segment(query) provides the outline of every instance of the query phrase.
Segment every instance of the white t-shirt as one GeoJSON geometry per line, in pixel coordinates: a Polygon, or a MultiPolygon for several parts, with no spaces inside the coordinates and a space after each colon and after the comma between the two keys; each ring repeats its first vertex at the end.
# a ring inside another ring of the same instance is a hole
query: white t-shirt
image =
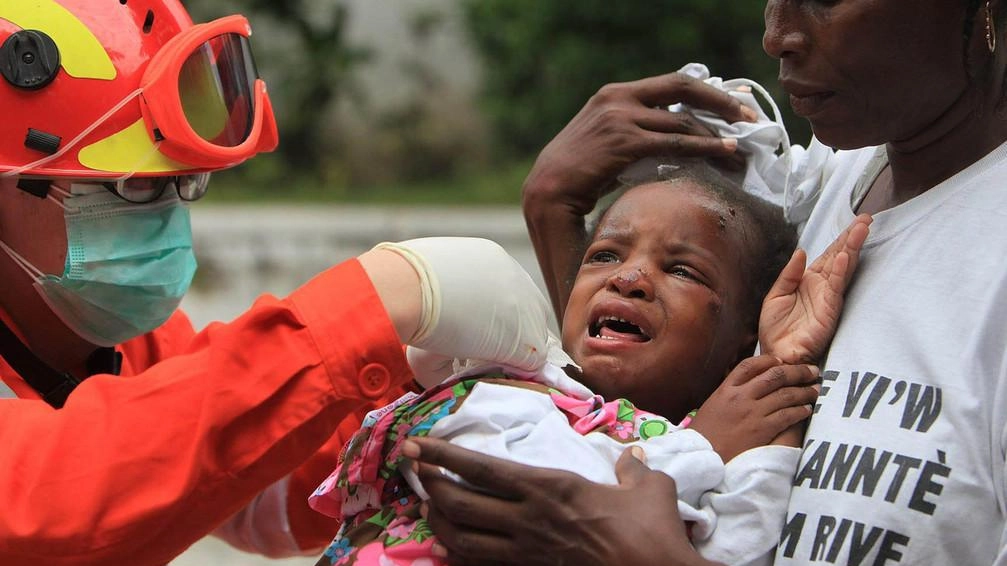
{"type": "MultiPolygon", "coordinates": [[[[1007,143],[968,168],[911,201],[875,215],[836,335],[822,367],[824,385],[806,436],[775,564],[925,565],[1005,565],[1005,423],[1007,419],[1007,233],[1007,143]]],[[[801,245],[815,258],[853,220],[853,195],[868,186],[884,162],[883,147],[836,153],[831,175],[801,237],[801,245]]]]}

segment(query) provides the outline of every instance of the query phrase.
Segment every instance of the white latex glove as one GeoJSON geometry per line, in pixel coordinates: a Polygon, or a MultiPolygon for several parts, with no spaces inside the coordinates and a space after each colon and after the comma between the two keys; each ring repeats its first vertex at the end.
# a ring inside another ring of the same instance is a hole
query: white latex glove
{"type": "Polygon", "coordinates": [[[442,356],[463,359],[491,360],[527,371],[535,371],[543,366],[547,356],[549,305],[539,288],[524,269],[498,244],[484,238],[435,237],[380,244],[374,248],[393,251],[407,260],[420,277],[423,308],[418,329],[406,343],[442,356]]]}
{"type": "MultiPolygon", "coordinates": [[[[427,350],[410,346],[406,346],[406,357],[415,379],[424,389],[429,389],[460,373],[477,366],[498,364],[500,360],[464,360],[451,356],[438,354],[427,350]]],[[[550,332],[548,337],[547,348],[547,362],[561,368],[572,366],[581,369],[562,348],[560,340],[550,332]]],[[[591,391],[587,391],[587,395],[591,395],[591,391]]]]}
{"type": "Polygon", "coordinates": [[[405,350],[407,361],[413,373],[416,382],[426,390],[437,385],[455,373],[456,357],[449,355],[444,355],[411,346],[407,346],[405,350]]]}

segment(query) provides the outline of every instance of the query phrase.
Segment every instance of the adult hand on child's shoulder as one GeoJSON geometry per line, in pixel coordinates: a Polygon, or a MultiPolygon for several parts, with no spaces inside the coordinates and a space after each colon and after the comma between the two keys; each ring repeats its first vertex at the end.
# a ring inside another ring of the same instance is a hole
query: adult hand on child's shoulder
{"type": "Polygon", "coordinates": [[[819,392],[817,368],[805,365],[784,365],[774,356],[762,355],[743,360],[729,375],[698,411],[689,426],[707,439],[725,463],[747,450],[770,443],[786,430],[808,418],[819,392]]]}

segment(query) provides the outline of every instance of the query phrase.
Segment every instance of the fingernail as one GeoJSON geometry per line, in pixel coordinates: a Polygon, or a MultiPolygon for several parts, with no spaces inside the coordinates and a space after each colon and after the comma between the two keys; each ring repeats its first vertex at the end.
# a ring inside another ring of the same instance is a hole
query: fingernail
{"type": "Polygon", "coordinates": [[[446,558],[448,554],[446,548],[441,545],[437,543],[434,543],[429,551],[435,556],[441,558],[446,558]]]}
{"type": "Polygon", "coordinates": [[[820,383],[816,383],[812,385],[812,387],[816,392],[820,393],[821,389],[821,385],[820,383]]]}
{"type": "Polygon", "coordinates": [[[741,85],[737,87],[734,90],[738,92],[749,93],[752,91],[751,87],[747,85],[741,85]]]}
{"type": "Polygon", "coordinates": [[[721,141],[725,148],[731,151],[737,150],[738,140],[734,138],[722,138],[721,141]]]}
{"type": "Polygon", "coordinates": [[[742,106],[741,111],[745,119],[751,122],[758,122],[758,113],[754,110],[747,106],[742,106]]]}
{"type": "Polygon", "coordinates": [[[420,446],[414,442],[410,440],[406,440],[402,446],[402,454],[409,458],[414,459],[419,457],[421,453],[420,446]]]}
{"type": "Polygon", "coordinates": [[[812,365],[807,366],[812,373],[816,377],[820,375],[820,370],[818,366],[812,365]]]}
{"type": "Polygon", "coordinates": [[[646,454],[644,450],[639,446],[633,446],[630,450],[631,455],[639,461],[646,464],[646,454]]]}

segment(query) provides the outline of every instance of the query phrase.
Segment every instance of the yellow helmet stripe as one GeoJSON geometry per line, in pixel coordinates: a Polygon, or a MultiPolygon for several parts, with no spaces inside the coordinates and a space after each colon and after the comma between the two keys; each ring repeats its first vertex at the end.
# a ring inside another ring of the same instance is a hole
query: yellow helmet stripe
{"type": "Polygon", "coordinates": [[[51,37],[60,50],[61,66],[67,74],[76,78],[111,80],[116,77],[116,70],[107,52],[94,34],[75,16],[53,0],[0,0],[0,17],[22,28],[42,31],[51,37]]]}
{"type": "Polygon", "coordinates": [[[124,173],[132,171],[138,173],[160,173],[192,169],[192,167],[170,159],[158,151],[151,140],[142,118],[119,132],[81,149],[77,157],[81,164],[95,170],[124,173]]]}

